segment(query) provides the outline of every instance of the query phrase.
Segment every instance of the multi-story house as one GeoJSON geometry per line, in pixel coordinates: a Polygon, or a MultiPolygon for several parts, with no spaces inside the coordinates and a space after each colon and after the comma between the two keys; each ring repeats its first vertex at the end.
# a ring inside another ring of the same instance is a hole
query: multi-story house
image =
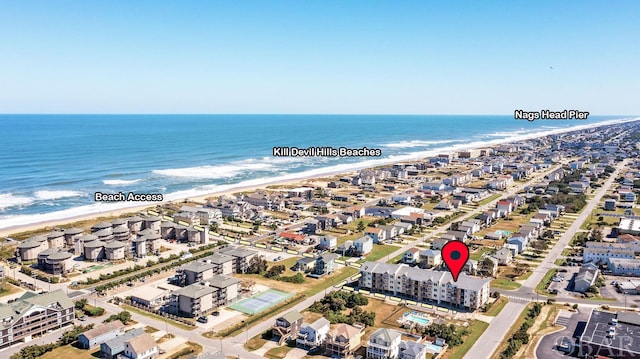
{"type": "Polygon", "coordinates": [[[281,345],[290,339],[296,339],[299,332],[302,327],[303,318],[299,311],[294,310],[288,312],[281,316],[276,319],[276,321],[272,327],[272,335],[279,338],[278,340],[278,344],[281,345]]]}
{"type": "Polygon", "coordinates": [[[335,269],[335,261],[339,256],[336,254],[330,253],[326,253],[319,256],[315,260],[315,266],[312,274],[320,276],[331,274],[335,269]]]}
{"type": "Polygon", "coordinates": [[[297,335],[296,343],[298,347],[307,348],[318,347],[323,343],[329,331],[330,327],[330,322],[323,317],[322,317],[317,320],[311,324],[303,324],[302,327],[297,335]]]}
{"type": "Polygon", "coordinates": [[[39,294],[28,292],[14,302],[7,304],[0,304],[0,347],[4,347],[20,341],[29,341],[33,336],[40,335],[73,323],[75,318],[74,305],[64,291],[59,290],[48,292],[49,293],[39,294]]]}
{"type": "Polygon", "coordinates": [[[455,282],[448,271],[439,271],[410,267],[405,264],[392,264],[372,262],[366,262],[361,266],[360,271],[359,287],[367,289],[371,291],[404,297],[421,302],[430,302],[475,310],[487,303],[489,296],[489,279],[476,278],[463,274],[455,282]]]}
{"type": "Polygon", "coordinates": [[[401,342],[401,333],[397,331],[385,328],[381,328],[372,333],[367,343],[366,356],[367,359],[397,359],[399,352],[399,346],[401,342]]]}
{"type": "Polygon", "coordinates": [[[325,342],[325,347],[326,355],[339,358],[345,358],[354,354],[361,346],[362,335],[364,334],[364,326],[358,324],[350,325],[341,323],[334,326],[327,335],[325,342]]]}

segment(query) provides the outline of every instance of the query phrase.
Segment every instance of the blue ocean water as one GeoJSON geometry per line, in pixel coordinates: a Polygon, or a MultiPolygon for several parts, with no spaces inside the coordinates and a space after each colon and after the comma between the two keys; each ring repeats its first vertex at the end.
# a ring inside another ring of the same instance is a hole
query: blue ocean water
{"type": "Polygon", "coordinates": [[[97,191],[108,192],[127,191],[163,193],[167,199],[181,198],[246,185],[327,172],[346,171],[367,166],[420,157],[441,151],[507,141],[550,131],[611,120],[617,117],[591,117],[586,121],[515,121],[512,116],[437,116],[371,115],[0,115],[0,228],[112,209],[117,205],[95,204],[92,194],[97,191]],[[271,156],[273,146],[316,146],[381,148],[381,158],[284,158],[271,156]]]}

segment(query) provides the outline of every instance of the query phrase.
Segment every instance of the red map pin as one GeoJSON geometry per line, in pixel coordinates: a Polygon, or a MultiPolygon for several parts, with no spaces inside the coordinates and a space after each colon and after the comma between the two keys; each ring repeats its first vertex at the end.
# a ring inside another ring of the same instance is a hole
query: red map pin
{"type": "Polygon", "coordinates": [[[466,244],[461,241],[457,240],[453,240],[448,242],[443,246],[442,251],[442,256],[443,260],[451,273],[455,282],[456,282],[461,271],[467,262],[469,258],[469,250],[466,244]]]}

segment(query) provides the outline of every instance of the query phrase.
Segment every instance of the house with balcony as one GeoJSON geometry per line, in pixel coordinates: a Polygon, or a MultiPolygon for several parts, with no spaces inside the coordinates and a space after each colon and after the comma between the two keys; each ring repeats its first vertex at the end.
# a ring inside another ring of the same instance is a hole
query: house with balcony
{"type": "Polygon", "coordinates": [[[316,276],[321,276],[331,274],[335,269],[335,261],[339,256],[333,253],[325,253],[315,258],[315,267],[312,273],[316,276]]]}
{"type": "Polygon", "coordinates": [[[299,311],[294,310],[288,312],[281,316],[276,319],[276,321],[272,327],[272,335],[278,338],[278,344],[281,345],[285,343],[288,340],[296,339],[298,334],[302,327],[303,318],[299,311]]]}
{"type": "Polygon", "coordinates": [[[297,335],[296,344],[299,347],[307,349],[320,346],[322,345],[330,329],[330,322],[326,318],[322,317],[310,324],[303,323],[302,327],[297,335]]]}
{"type": "Polygon", "coordinates": [[[384,359],[397,358],[401,341],[401,333],[392,329],[382,328],[372,333],[367,343],[366,356],[367,359],[384,359]]]}
{"type": "Polygon", "coordinates": [[[0,304],[0,348],[8,346],[18,342],[28,342],[34,337],[63,327],[73,323],[75,316],[74,305],[64,291],[60,290],[39,294],[31,292],[27,292],[13,302],[5,304],[0,304]]]}
{"type": "Polygon", "coordinates": [[[358,324],[350,325],[342,323],[333,326],[327,335],[325,342],[325,354],[330,357],[342,358],[346,358],[354,355],[357,350],[361,347],[362,335],[363,337],[365,326],[358,324]]]}

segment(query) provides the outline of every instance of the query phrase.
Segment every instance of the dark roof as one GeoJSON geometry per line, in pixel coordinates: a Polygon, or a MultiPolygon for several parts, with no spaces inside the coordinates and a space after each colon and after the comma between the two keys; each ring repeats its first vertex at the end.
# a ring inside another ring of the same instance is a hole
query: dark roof
{"type": "MultiPolygon", "coordinates": [[[[633,353],[636,355],[640,354],[640,342],[636,340],[624,340],[624,338],[636,338],[640,330],[640,326],[634,317],[639,315],[635,313],[625,312],[614,313],[605,311],[593,310],[589,318],[584,331],[579,340],[582,345],[592,345],[594,346],[589,352],[593,354],[599,354],[595,351],[600,347],[600,353],[616,353],[621,356],[623,352],[633,353]],[[615,327],[615,332],[613,337],[608,337],[608,332],[611,327],[615,327]],[[618,318],[618,323],[614,326],[611,321],[618,318]],[[636,324],[626,322],[629,318],[636,324]]],[[[630,357],[635,355],[628,355],[630,357]]]]}

